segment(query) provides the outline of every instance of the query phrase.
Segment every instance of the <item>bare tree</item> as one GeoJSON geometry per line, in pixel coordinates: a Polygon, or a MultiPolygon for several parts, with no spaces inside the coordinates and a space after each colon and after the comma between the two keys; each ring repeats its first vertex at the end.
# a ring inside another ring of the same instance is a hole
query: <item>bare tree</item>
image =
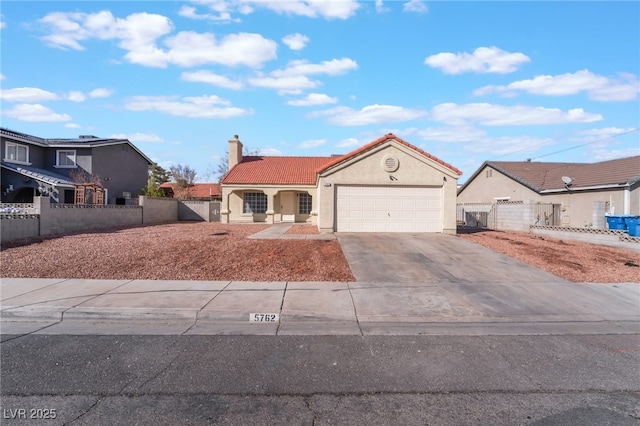
{"type": "MultiPolygon", "coordinates": [[[[212,170],[211,174],[217,178],[218,182],[222,180],[229,170],[229,153],[227,149],[224,155],[219,161],[214,172],[212,170]]],[[[256,149],[250,150],[247,147],[243,147],[243,156],[260,156],[260,149],[256,149]]]]}
{"type": "Polygon", "coordinates": [[[175,184],[174,194],[179,198],[189,198],[191,194],[191,190],[195,180],[197,173],[195,170],[186,165],[180,164],[169,167],[169,172],[175,184]]]}

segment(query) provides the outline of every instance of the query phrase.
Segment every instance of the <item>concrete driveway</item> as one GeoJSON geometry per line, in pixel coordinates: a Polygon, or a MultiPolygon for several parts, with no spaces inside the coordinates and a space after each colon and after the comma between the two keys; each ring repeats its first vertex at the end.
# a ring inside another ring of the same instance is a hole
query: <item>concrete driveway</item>
{"type": "Polygon", "coordinates": [[[458,237],[442,234],[369,233],[338,233],[338,239],[357,282],[415,283],[470,283],[489,282],[493,283],[534,282],[564,282],[563,279],[514,259],[458,237]]]}

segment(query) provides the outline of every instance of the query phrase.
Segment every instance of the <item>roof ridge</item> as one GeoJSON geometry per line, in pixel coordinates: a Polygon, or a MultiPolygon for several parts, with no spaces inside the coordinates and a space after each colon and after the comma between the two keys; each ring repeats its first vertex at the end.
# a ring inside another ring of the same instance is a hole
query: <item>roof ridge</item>
{"type": "Polygon", "coordinates": [[[463,172],[450,164],[445,162],[437,157],[430,154],[418,147],[398,137],[392,133],[389,133],[357,149],[335,159],[317,169],[316,172],[319,173],[350,158],[365,152],[386,141],[392,139],[401,144],[407,146],[407,147],[448,168],[460,176],[463,172]]]}

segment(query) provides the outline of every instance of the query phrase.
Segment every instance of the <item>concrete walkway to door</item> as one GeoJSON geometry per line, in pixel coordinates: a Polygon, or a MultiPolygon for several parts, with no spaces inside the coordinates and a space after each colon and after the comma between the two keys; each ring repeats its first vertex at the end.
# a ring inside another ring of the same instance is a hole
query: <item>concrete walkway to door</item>
{"type": "Polygon", "coordinates": [[[358,282],[433,283],[449,282],[454,283],[489,282],[496,283],[531,282],[563,282],[563,279],[512,258],[463,239],[451,235],[423,233],[410,234],[406,233],[337,233],[338,238],[350,267],[358,282]]]}

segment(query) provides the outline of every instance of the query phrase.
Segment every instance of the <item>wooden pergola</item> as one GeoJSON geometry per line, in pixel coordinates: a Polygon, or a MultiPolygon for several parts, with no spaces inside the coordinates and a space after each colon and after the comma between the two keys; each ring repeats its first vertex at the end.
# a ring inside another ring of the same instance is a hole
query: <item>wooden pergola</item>
{"type": "Polygon", "coordinates": [[[75,184],[75,204],[89,204],[100,205],[104,204],[105,191],[102,185],[97,183],[81,183],[79,184],[75,184]]]}

